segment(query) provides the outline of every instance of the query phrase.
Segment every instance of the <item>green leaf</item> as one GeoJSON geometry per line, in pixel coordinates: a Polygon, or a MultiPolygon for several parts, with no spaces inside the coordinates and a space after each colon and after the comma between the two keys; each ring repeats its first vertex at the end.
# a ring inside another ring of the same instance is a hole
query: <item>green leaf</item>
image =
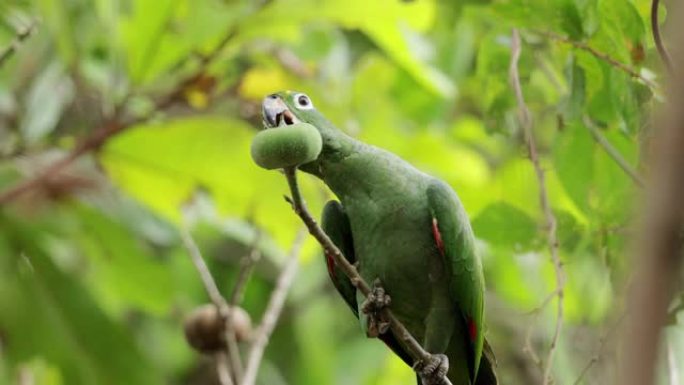
{"type": "MultiPolygon", "coordinates": [[[[284,178],[276,171],[263,170],[254,164],[250,157],[250,142],[255,131],[242,121],[220,117],[204,116],[195,118],[184,118],[156,125],[135,127],[110,141],[100,154],[100,158],[111,179],[128,194],[146,205],[166,219],[177,223],[180,217],[180,208],[197,189],[204,189],[211,194],[220,214],[245,218],[252,215],[257,223],[267,229],[284,249],[290,245],[300,221],[282,197],[288,190],[284,178]]],[[[322,208],[319,190],[309,177],[301,176],[301,186],[313,213],[322,208]]]]}
{"type": "Polygon", "coordinates": [[[294,40],[300,38],[303,23],[325,20],[337,23],[344,28],[361,30],[399,66],[409,73],[417,82],[428,90],[443,97],[452,97],[455,93],[455,88],[451,81],[437,69],[429,64],[432,48],[427,40],[421,39],[417,33],[423,32],[432,24],[435,10],[434,2],[426,1],[401,2],[389,0],[381,0],[370,2],[362,0],[344,0],[320,2],[313,0],[289,0],[276,2],[261,12],[248,19],[241,31],[241,39],[268,36],[281,40],[294,40]]]}
{"type": "Polygon", "coordinates": [[[175,285],[168,264],[154,258],[152,250],[145,248],[141,241],[132,231],[97,212],[84,206],[77,210],[79,216],[80,232],[75,237],[83,249],[89,262],[89,283],[97,297],[115,314],[122,314],[132,308],[142,310],[155,315],[161,316],[170,312],[173,301],[175,285]]]}
{"type": "Polygon", "coordinates": [[[161,378],[146,358],[142,355],[128,333],[107,317],[96,305],[86,290],[72,276],[68,276],[58,269],[47,254],[36,246],[31,229],[15,222],[3,219],[0,224],[3,228],[3,235],[12,236],[13,250],[3,250],[1,258],[14,267],[9,270],[3,270],[0,277],[0,328],[10,336],[3,347],[11,361],[15,363],[31,359],[38,354],[59,367],[65,383],[77,385],[124,384],[138,385],[161,384],[161,378]]]}
{"type": "Polygon", "coordinates": [[[473,229],[477,237],[485,240],[490,243],[502,248],[510,248],[513,250],[526,250],[533,246],[538,240],[538,226],[535,220],[522,211],[504,202],[496,202],[485,208],[472,222],[473,229]]]}
{"type": "Polygon", "coordinates": [[[586,127],[577,122],[573,122],[566,126],[558,137],[554,146],[553,159],[554,167],[561,183],[567,193],[578,207],[587,215],[590,211],[590,190],[594,174],[594,141],[586,127]]]}
{"type": "Polygon", "coordinates": [[[127,55],[128,70],[134,83],[143,84],[152,80],[167,71],[184,58],[190,55],[210,51],[227,32],[243,13],[240,5],[227,5],[222,2],[215,1],[163,0],[158,1],[136,0],[132,2],[132,11],[130,15],[120,19],[120,37],[127,55]]]}

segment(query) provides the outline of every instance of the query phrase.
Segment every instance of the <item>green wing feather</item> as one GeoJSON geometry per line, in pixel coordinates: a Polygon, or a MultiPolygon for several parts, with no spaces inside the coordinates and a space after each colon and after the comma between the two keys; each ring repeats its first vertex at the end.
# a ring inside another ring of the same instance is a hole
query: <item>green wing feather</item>
{"type": "MultiPolygon", "coordinates": [[[[336,201],[330,201],[324,206],[321,223],[322,228],[334,243],[340,250],[348,261],[353,264],[356,262],[350,223],[342,205],[336,201]]],[[[348,278],[329,256],[325,256],[329,275],[334,285],[354,314],[358,319],[358,305],[356,297],[356,289],[348,278]]],[[[413,361],[408,353],[404,350],[391,332],[387,332],[377,337],[382,341],[409,366],[412,366],[413,361]]]]}
{"type": "Polygon", "coordinates": [[[466,213],[455,192],[445,182],[435,179],[427,189],[428,202],[432,215],[436,241],[441,252],[445,259],[445,265],[451,278],[449,283],[451,295],[461,313],[469,332],[472,361],[471,373],[476,379],[483,349],[484,339],[483,321],[484,317],[484,279],[480,260],[475,251],[474,236],[466,213]]]}

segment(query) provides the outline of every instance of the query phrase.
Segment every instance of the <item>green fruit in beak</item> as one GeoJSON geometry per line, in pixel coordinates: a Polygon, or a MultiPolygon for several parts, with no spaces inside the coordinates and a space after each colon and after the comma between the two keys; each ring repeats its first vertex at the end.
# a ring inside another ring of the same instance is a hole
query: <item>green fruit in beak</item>
{"type": "Polygon", "coordinates": [[[317,158],[321,151],[322,147],[322,139],[317,129],[312,125],[305,123],[296,123],[289,125],[284,125],[259,132],[254,138],[251,145],[251,155],[255,163],[261,167],[267,169],[276,169],[296,166],[313,161],[317,158]]]}

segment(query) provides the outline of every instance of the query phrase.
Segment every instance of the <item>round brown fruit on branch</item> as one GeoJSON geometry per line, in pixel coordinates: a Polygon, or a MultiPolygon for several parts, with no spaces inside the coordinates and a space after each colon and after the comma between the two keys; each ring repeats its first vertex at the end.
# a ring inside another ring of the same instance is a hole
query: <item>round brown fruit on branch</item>
{"type": "MultiPolygon", "coordinates": [[[[204,353],[211,353],[225,348],[225,336],[222,318],[217,308],[214,304],[204,304],[194,309],[186,318],[184,322],[184,331],[186,339],[193,348],[204,353]]],[[[230,310],[231,324],[238,342],[249,340],[252,329],[251,320],[247,312],[239,307],[232,307],[230,310]]]]}

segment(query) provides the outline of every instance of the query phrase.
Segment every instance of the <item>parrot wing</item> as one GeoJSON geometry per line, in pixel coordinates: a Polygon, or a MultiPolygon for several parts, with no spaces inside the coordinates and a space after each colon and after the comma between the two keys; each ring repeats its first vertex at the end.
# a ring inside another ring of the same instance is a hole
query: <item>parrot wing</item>
{"type": "MultiPolygon", "coordinates": [[[[334,201],[330,201],[324,206],[322,217],[322,228],[325,232],[339,249],[347,260],[353,265],[356,261],[350,223],[341,203],[334,201]]],[[[329,276],[337,290],[349,306],[356,317],[359,318],[358,309],[358,305],[356,297],[356,289],[351,281],[335,263],[333,257],[329,255],[324,255],[329,276]]],[[[398,356],[409,366],[413,366],[413,361],[409,354],[403,349],[390,330],[389,331],[377,337],[382,341],[398,356]]]]}
{"type": "Polygon", "coordinates": [[[480,260],[475,251],[474,236],[466,213],[458,197],[451,187],[442,181],[434,179],[427,189],[428,203],[432,217],[432,232],[437,248],[444,259],[444,263],[449,278],[449,291],[454,303],[460,312],[460,316],[467,331],[469,350],[469,363],[472,379],[477,378],[484,344],[484,332],[483,328],[484,310],[484,279],[480,260]]]}

